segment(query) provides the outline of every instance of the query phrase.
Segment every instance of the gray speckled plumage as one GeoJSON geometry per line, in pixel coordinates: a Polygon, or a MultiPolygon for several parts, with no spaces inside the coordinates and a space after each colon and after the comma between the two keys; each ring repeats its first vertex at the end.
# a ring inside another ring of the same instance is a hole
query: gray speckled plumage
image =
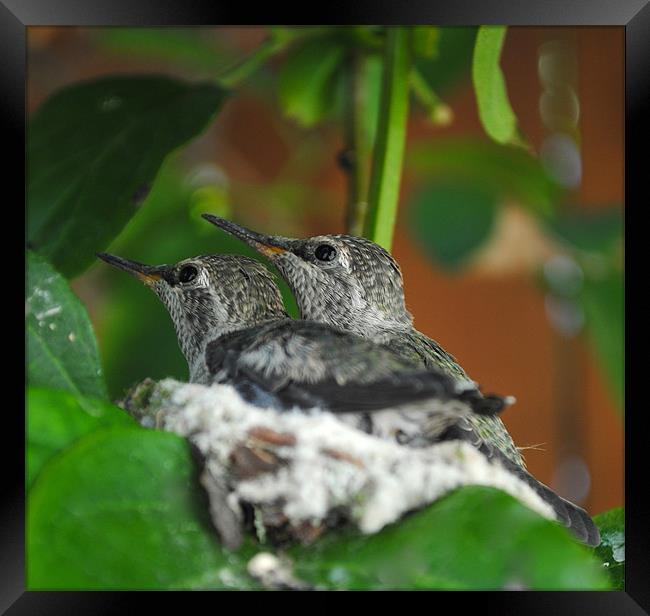
{"type": "MultiPolygon", "coordinates": [[[[214,216],[204,215],[207,220],[240,238],[270,259],[288,283],[295,296],[303,319],[312,319],[357,334],[385,347],[418,366],[434,371],[441,371],[462,383],[471,382],[462,367],[436,342],[415,329],[412,317],[405,305],[401,270],[390,254],[378,245],[366,239],[343,235],[317,236],[301,240],[259,234],[214,216]]],[[[469,441],[490,459],[496,458],[507,468],[524,480],[545,500],[554,507],[559,519],[581,540],[593,546],[600,542],[599,531],[586,511],[562,498],[527,472],[523,459],[499,417],[474,414],[465,414],[426,435],[442,440],[457,439],[469,441]]]]}
{"type": "Polygon", "coordinates": [[[399,431],[413,435],[411,415],[427,418],[431,430],[440,431],[449,427],[466,414],[499,412],[506,402],[497,396],[485,399],[472,384],[458,382],[442,372],[426,371],[389,349],[353,334],[321,323],[288,319],[280,292],[271,275],[263,265],[245,257],[229,255],[206,255],[184,260],[174,265],[148,266],[102,253],[102,259],[137,276],[157,294],[172,317],[180,346],[188,362],[191,382],[203,384],[224,383],[233,385],[248,401],[281,409],[318,407],[347,415],[355,426],[373,432],[377,430],[399,437],[399,431]],[[406,419],[391,424],[386,413],[369,417],[370,412],[397,408],[406,419]],[[402,423],[410,429],[401,430],[402,423]]]}
{"type": "MultiPolygon", "coordinates": [[[[269,258],[278,269],[289,285],[296,299],[302,318],[326,323],[387,346],[423,368],[442,371],[463,382],[471,382],[470,378],[452,356],[435,341],[414,328],[412,314],[406,309],[401,270],[397,262],[385,249],[367,239],[344,235],[326,235],[300,239],[261,235],[217,217],[206,215],[206,219],[243,240],[269,258]],[[335,249],[335,257],[325,261],[318,258],[316,252],[322,245],[335,249]]],[[[462,423],[467,440],[480,444],[491,455],[495,447],[524,469],[525,462],[500,418],[473,415],[462,423]]]]}

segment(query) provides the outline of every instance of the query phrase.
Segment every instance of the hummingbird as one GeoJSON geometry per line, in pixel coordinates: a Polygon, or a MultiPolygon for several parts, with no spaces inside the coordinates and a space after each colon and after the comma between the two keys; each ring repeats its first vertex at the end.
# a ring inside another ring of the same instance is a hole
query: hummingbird
{"type": "MultiPolygon", "coordinates": [[[[346,235],[323,235],[300,239],[261,234],[211,214],[203,214],[205,219],[242,240],[270,260],[288,284],[297,302],[301,318],[326,323],[388,347],[403,357],[428,370],[440,371],[462,382],[472,382],[463,368],[441,345],[416,329],[413,324],[413,317],[406,307],[402,274],[398,263],[384,248],[365,238],[346,235]]],[[[528,473],[523,458],[500,418],[494,414],[466,414],[437,434],[439,440],[468,440],[490,459],[497,458],[504,466],[529,483],[556,511],[560,520],[582,540],[596,546],[600,540],[598,530],[586,511],[561,497],[528,473]]]]}
{"type": "MultiPolygon", "coordinates": [[[[191,382],[204,385],[221,384],[232,386],[244,400],[258,407],[279,411],[320,409],[334,413],[341,422],[355,429],[385,439],[398,441],[422,439],[422,431],[435,433],[445,429],[467,413],[493,414],[505,408],[511,401],[498,396],[485,396],[470,382],[458,382],[442,372],[426,371],[386,347],[323,323],[292,320],[286,313],[280,291],[271,274],[261,263],[247,257],[219,254],[197,256],[169,265],[151,266],[100,252],[98,257],[107,263],[136,277],[153,291],[165,306],[172,319],[180,348],[187,361],[191,382]]],[[[224,545],[235,550],[242,542],[240,520],[228,503],[229,483],[204,464],[199,480],[209,495],[211,517],[224,545]]]]}
{"type": "Polygon", "coordinates": [[[366,432],[403,440],[418,434],[423,415],[429,417],[430,430],[440,432],[465,414],[479,413],[489,415],[499,412],[511,402],[508,398],[483,395],[470,380],[459,382],[440,371],[427,371],[390,349],[358,336],[323,323],[291,319],[285,311],[281,293],[269,271],[260,263],[247,257],[221,254],[196,256],[172,265],[151,266],[101,252],[98,258],[133,275],[153,290],[168,310],[175,328],[179,345],[187,361],[191,382],[207,385],[218,383],[232,385],[244,399],[256,405],[280,410],[321,408],[344,416],[343,420],[366,432]]]}

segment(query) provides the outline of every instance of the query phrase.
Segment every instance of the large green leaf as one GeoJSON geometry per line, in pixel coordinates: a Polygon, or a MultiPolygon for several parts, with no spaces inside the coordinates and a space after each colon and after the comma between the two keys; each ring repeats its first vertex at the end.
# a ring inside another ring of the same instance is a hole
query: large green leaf
{"type": "Polygon", "coordinates": [[[311,126],[325,119],[334,113],[339,82],[337,75],[346,51],[343,43],[337,39],[337,37],[309,40],[293,49],[283,65],[279,78],[279,93],[280,103],[284,113],[304,126],[311,126]]]}
{"type": "Polygon", "coordinates": [[[169,589],[248,587],[253,583],[245,575],[244,562],[245,552],[232,554],[223,551],[207,517],[207,505],[198,489],[188,444],[177,435],[139,428],[113,428],[92,432],[47,463],[34,483],[29,495],[27,523],[27,585],[29,589],[169,589]]]}
{"type": "Polygon", "coordinates": [[[81,273],[94,259],[95,253],[104,249],[142,204],[164,158],[173,150],[199,134],[206,126],[225,100],[226,91],[211,83],[187,83],[160,76],[104,77],[94,81],[75,84],[57,92],[38,109],[28,127],[27,159],[28,163],[28,238],[30,246],[46,257],[67,277],[81,273]]]}
{"type": "Polygon", "coordinates": [[[613,587],[618,590],[624,590],[625,572],[625,521],[624,510],[621,506],[602,513],[593,518],[599,528],[601,536],[601,543],[595,550],[597,555],[605,566],[613,587]]]}
{"type": "Polygon", "coordinates": [[[476,95],[480,120],[485,130],[490,137],[499,143],[513,143],[518,142],[517,128],[517,120],[509,101],[506,89],[504,76],[499,64],[501,52],[506,33],[506,26],[481,26],[478,31],[474,51],[472,69],[472,78],[476,95]]]}
{"type": "Polygon", "coordinates": [[[30,388],[27,393],[27,484],[31,485],[45,463],[53,456],[87,434],[95,430],[116,425],[121,426],[135,425],[134,420],[123,410],[105,402],[82,397],[58,390],[35,388],[30,388]]]}
{"type": "Polygon", "coordinates": [[[26,316],[27,342],[27,376],[29,385],[56,388],[96,398],[106,398],[106,392],[95,337],[84,306],[70,289],[67,281],[41,257],[28,250],[27,261],[27,281],[26,316]]]}
{"type": "Polygon", "coordinates": [[[470,487],[457,491],[431,506],[372,536],[362,537],[355,535],[326,539],[312,547],[294,549],[292,554],[296,560],[295,572],[300,578],[326,588],[341,589],[418,589],[435,588],[458,589],[608,589],[608,582],[605,574],[590,549],[576,543],[564,528],[539,516],[505,493],[490,488],[470,487]]]}
{"type": "Polygon", "coordinates": [[[410,147],[407,156],[409,167],[428,178],[435,176],[442,176],[463,181],[470,180],[483,184],[503,197],[514,199],[532,212],[546,219],[554,210],[561,193],[560,187],[549,178],[539,161],[524,150],[501,145],[492,142],[461,139],[445,139],[432,143],[428,142],[416,144],[410,147]]]}
{"type": "Polygon", "coordinates": [[[587,328],[587,332],[595,349],[600,363],[608,377],[612,392],[619,407],[623,412],[624,404],[624,386],[625,368],[624,345],[624,284],[622,272],[614,270],[608,276],[598,279],[586,278],[580,298],[585,311],[587,328]]]}
{"type": "Polygon", "coordinates": [[[410,220],[411,230],[418,242],[435,261],[452,270],[460,267],[466,263],[468,259],[487,239],[493,229],[498,201],[495,192],[478,182],[444,179],[429,181],[414,198],[411,205],[410,220]]]}

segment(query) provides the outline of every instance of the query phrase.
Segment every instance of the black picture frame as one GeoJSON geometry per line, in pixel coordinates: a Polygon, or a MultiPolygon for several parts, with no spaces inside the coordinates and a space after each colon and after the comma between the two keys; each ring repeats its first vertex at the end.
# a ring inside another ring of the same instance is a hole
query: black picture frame
{"type": "MultiPolygon", "coordinates": [[[[109,26],[214,25],[307,24],[317,19],[319,24],[391,24],[482,25],[486,24],[592,26],[608,25],[625,27],[625,139],[626,157],[625,180],[625,274],[627,280],[633,260],[634,235],[644,230],[632,222],[645,202],[641,197],[645,163],[643,148],[648,143],[647,103],[650,97],[650,0],[551,0],[523,2],[519,0],[465,0],[392,2],[363,0],[345,5],[334,2],[322,4],[313,15],[294,3],[281,6],[274,2],[252,8],[239,3],[204,0],[83,0],[0,0],[0,104],[5,152],[21,152],[25,146],[26,27],[31,26],[109,26]]],[[[465,603],[477,601],[483,609],[502,614],[650,614],[650,511],[645,498],[643,408],[625,414],[625,493],[627,546],[625,592],[556,592],[452,593],[454,610],[463,610],[465,603]]],[[[0,512],[0,609],[9,614],[82,614],[127,613],[146,608],[155,609],[151,602],[164,601],[167,608],[187,604],[188,592],[179,598],[176,593],[44,592],[25,591],[24,518],[25,510],[24,451],[19,438],[11,435],[24,435],[24,419],[14,407],[5,409],[5,440],[18,443],[13,452],[6,447],[5,485],[0,512]]],[[[23,156],[9,156],[5,188],[15,187],[16,203],[25,198],[25,168],[23,156]]],[[[634,371],[644,363],[632,363],[630,338],[631,284],[626,284],[626,400],[630,401],[634,371]]],[[[643,266],[635,259],[636,271],[641,271],[643,266]]],[[[337,595],[347,602],[349,593],[337,595]]]]}

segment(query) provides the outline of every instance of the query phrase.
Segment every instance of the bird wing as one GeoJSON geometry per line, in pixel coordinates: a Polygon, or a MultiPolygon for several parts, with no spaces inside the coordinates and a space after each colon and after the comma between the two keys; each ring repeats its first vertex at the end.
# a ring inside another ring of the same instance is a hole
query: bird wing
{"type": "Polygon", "coordinates": [[[206,363],[214,381],[231,383],[250,401],[260,405],[283,409],[320,407],[337,413],[371,411],[395,407],[431,398],[461,400],[478,412],[495,413],[503,407],[497,403],[488,405],[480,395],[473,396],[466,388],[460,391],[456,381],[440,371],[422,370],[390,349],[357,336],[320,323],[305,321],[281,320],[226,334],[208,344],[206,351],[206,363]]]}
{"type": "Polygon", "coordinates": [[[428,368],[438,369],[454,377],[469,380],[468,376],[453,356],[449,353],[438,343],[415,329],[405,331],[400,330],[389,336],[386,342],[401,355],[408,358],[422,366],[428,368]]]}
{"type": "MultiPolygon", "coordinates": [[[[441,370],[445,373],[463,381],[471,382],[468,376],[452,355],[447,352],[440,344],[415,329],[391,333],[384,343],[389,345],[403,356],[408,358],[429,369],[441,370]]],[[[469,416],[458,425],[459,429],[464,428],[465,432],[472,432],[476,447],[479,441],[483,443],[485,447],[497,447],[519,466],[525,468],[525,462],[515,445],[500,417],[492,416],[487,411],[479,415],[469,416]]],[[[490,404],[490,400],[495,400],[496,405],[501,409],[500,405],[503,399],[499,396],[484,396],[479,389],[468,391],[468,396],[478,396],[474,405],[482,404],[486,409],[490,404]],[[485,398],[485,402],[479,402],[481,397],[485,398]]]]}

